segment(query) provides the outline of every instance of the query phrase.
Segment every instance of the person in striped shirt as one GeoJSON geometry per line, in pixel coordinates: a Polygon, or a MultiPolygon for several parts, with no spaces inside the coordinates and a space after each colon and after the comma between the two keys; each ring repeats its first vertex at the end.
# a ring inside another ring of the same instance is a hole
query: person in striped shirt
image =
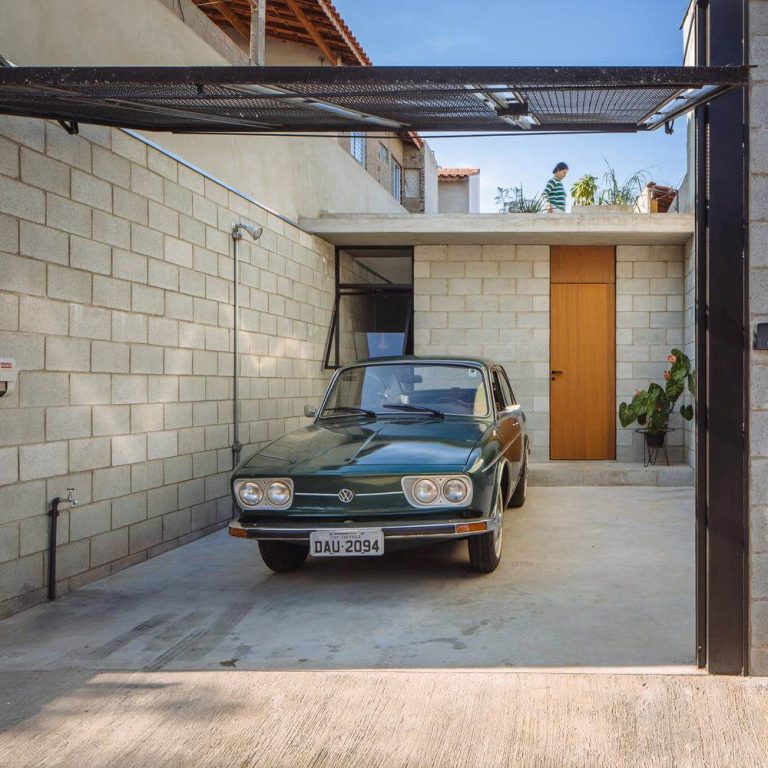
{"type": "Polygon", "coordinates": [[[565,212],[566,206],[566,193],[562,181],[567,175],[569,168],[567,164],[563,162],[559,162],[555,167],[553,171],[553,176],[548,182],[543,192],[543,197],[547,206],[547,212],[552,213],[554,209],[565,212]]]}

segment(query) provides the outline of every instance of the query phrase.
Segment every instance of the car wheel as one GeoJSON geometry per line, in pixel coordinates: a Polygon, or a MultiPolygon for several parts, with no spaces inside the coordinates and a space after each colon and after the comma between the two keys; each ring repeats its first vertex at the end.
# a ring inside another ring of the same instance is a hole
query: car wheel
{"type": "Polygon", "coordinates": [[[305,561],[309,553],[309,544],[291,543],[282,541],[260,540],[258,544],[261,557],[268,568],[277,573],[289,572],[299,569],[305,561]]]}
{"type": "Polygon", "coordinates": [[[495,531],[468,538],[468,545],[470,566],[473,571],[480,573],[491,573],[497,568],[501,559],[503,538],[504,499],[500,488],[497,492],[494,512],[492,518],[496,524],[495,531]]]}
{"type": "Polygon", "coordinates": [[[528,475],[527,459],[526,459],[519,477],[517,485],[513,494],[510,500],[509,506],[515,508],[519,508],[524,505],[526,498],[528,475]]]}

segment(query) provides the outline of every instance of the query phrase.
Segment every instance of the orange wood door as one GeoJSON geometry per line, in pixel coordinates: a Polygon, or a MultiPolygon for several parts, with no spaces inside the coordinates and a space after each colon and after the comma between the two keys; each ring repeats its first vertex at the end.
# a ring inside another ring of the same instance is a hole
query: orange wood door
{"type": "Polygon", "coordinates": [[[604,267],[593,272],[598,281],[586,283],[582,264],[577,282],[552,282],[551,287],[551,371],[563,371],[550,375],[550,458],[564,460],[600,460],[615,459],[616,452],[615,337],[615,285],[610,272],[611,282],[603,282],[607,274],[604,267]]]}

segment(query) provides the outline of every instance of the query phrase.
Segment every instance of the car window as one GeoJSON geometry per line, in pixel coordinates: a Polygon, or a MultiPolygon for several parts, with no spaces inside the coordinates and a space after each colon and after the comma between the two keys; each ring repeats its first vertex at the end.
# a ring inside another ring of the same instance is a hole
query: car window
{"type": "Polygon", "coordinates": [[[391,363],[354,366],[341,372],[334,381],[320,416],[325,417],[347,415],[351,412],[363,410],[383,415],[397,416],[397,405],[410,406],[409,410],[402,410],[412,414],[415,407],[434,410],[450,415],[488,416],[489,404],[483,370],[475,366],[456,364],[406,363],[391,363]]]}
{"type": "Polygon", "coordinates": [[[499,368],[500,376],[500,380],[505,399],[509,405],[515,405],[517,402],[508,380],[506,373],[503,368],[499,368]]]}
{"type": "Polygon", "coordinates": [[[508,404],[505,398],[504,391],[502,387],[501,380],[498,370],[494,369],[492,372],[492,382],[493,396],[497,411],[502,411],[508,404]]]}

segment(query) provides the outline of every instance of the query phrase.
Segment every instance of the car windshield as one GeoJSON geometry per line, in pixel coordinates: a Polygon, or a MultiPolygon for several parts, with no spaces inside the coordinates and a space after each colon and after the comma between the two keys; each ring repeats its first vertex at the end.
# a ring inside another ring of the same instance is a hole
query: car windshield
{"type": "Polygon", "coordinates": [[[432,416],[451,415],[488,416],[489,410],[485,380],[481,368],[463,364],[394,363],[356,366],[344,371],[337,376],[320,415],[324,417],[387,415],[391,416],[421,413],[432,416]]]}

